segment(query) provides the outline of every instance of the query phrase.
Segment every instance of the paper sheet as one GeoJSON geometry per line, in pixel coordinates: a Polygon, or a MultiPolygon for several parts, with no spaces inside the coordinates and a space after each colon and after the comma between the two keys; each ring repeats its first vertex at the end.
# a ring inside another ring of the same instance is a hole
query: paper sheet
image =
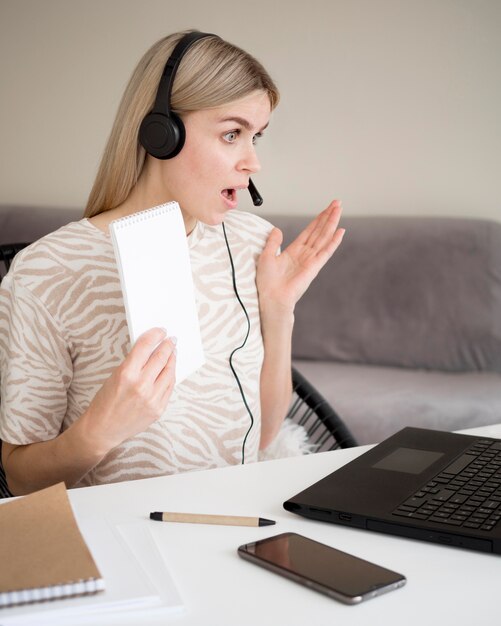
{"type": "Polygon", "coordinates": [[[111,222],[110,231],[120,276],[131,342],[134,343],[140,334],[153,327],[164,327],[169,335],[177,338],[176,384],[180,382],[204,363],[204,356],[200,333],[186,233],[179,205],[172,202],[167,204],[140,212],[111,222]]]}

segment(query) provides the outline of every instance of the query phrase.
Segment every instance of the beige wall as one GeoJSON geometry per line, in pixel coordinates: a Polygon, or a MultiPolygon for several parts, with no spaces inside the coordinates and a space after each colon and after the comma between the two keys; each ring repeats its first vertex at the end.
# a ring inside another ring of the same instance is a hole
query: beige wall
{"type": "Polygon", "coordinates": [[[333,197],[341,197],[348,214],[427,214],[500,218],[501,156],[501,4],[500,0],[185,0],[0,0],[0,203],[33,203],[41,205],[84,205],[121,93],[134,64],[148,46],[166,33],[190,27],[215,32],[241,46],[262,60],[280,86],[284,98],[260,147],[263,171],[254,179],[265,198],[265,211],[312,213],[319,210],[333,197]]]}

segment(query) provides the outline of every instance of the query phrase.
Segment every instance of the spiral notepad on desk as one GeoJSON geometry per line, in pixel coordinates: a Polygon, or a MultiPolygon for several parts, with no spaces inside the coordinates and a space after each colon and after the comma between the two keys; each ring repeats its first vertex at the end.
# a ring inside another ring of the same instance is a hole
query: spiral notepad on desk
{"type": "Polygon", "coordinates": [[[7,500],[0,508],[0,563],[0,608],[90,594],[105,590],[104,581],[80,532],[71,508],[64,483],[53,486],[16,500],[7,500]]]}
{"type": "Polygon", "coordinates": [[[164,327],[168,335],[177,337],[176,383],[181,382],[205,362],[200,332],[187,239],[183,220],[179,206],[175,201],[110,222],[110,231],[119,272],[131,342],[133,345],[139,335],[152,327],[164,327]]]}

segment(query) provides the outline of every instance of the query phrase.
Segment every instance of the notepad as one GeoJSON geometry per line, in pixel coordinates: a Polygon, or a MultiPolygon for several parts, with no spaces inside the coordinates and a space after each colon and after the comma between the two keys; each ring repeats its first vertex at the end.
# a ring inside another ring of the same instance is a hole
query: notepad
{"type": "Polygon", "coordinates": [[[130,337],[133,345],[141,333],[153,327],[164,327],[169,335],[177,338],[176,384],[180,382],[205,363],[200,331],[187,238],[179,205],[175,201],[112,221],[109,227],[120,277],[130,337]]]}
{"type": "Polygon", "coordinates": [[[117,524],[110,520],[95,516],[82,518],[79,514],[78,521],[80,529],[106,582],[106,589],[101,593],[78,598],[60,599],[48,602],[5,608],[0,611],[0,625],[5,626],[57,626],[123,623],[137,624],[148,623],[150,619],[168,616],[185,610],[174,582],[150,532],[150,525],[148,521],[130,522],[117,524]]]}
{"type": "Polygon", "coordinates": [[[36,602],[89,594],[104,590],[104,581],[80,532],[71,508],[64,483],[53,486],[21,498],[3,503],[0,508],[0,608],[36,602]]]}

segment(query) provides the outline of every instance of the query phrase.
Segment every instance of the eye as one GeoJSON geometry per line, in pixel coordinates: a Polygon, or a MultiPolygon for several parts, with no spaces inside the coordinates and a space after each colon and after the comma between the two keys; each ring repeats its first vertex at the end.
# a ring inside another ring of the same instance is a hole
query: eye
{"type": "Polygon", "coordinates": [[[238,137],[240,133],[240,130],[233,130],[228,132],[223,135],[224,140],[228,142],[229,143],[234,143],[238,137]]]}
{"type": "Polygon", "coordinates": [[[254,145],[262,138],[263,134],[264,133],[259,132],[254,135],[252,139],[252,142],[254,145]]]}

